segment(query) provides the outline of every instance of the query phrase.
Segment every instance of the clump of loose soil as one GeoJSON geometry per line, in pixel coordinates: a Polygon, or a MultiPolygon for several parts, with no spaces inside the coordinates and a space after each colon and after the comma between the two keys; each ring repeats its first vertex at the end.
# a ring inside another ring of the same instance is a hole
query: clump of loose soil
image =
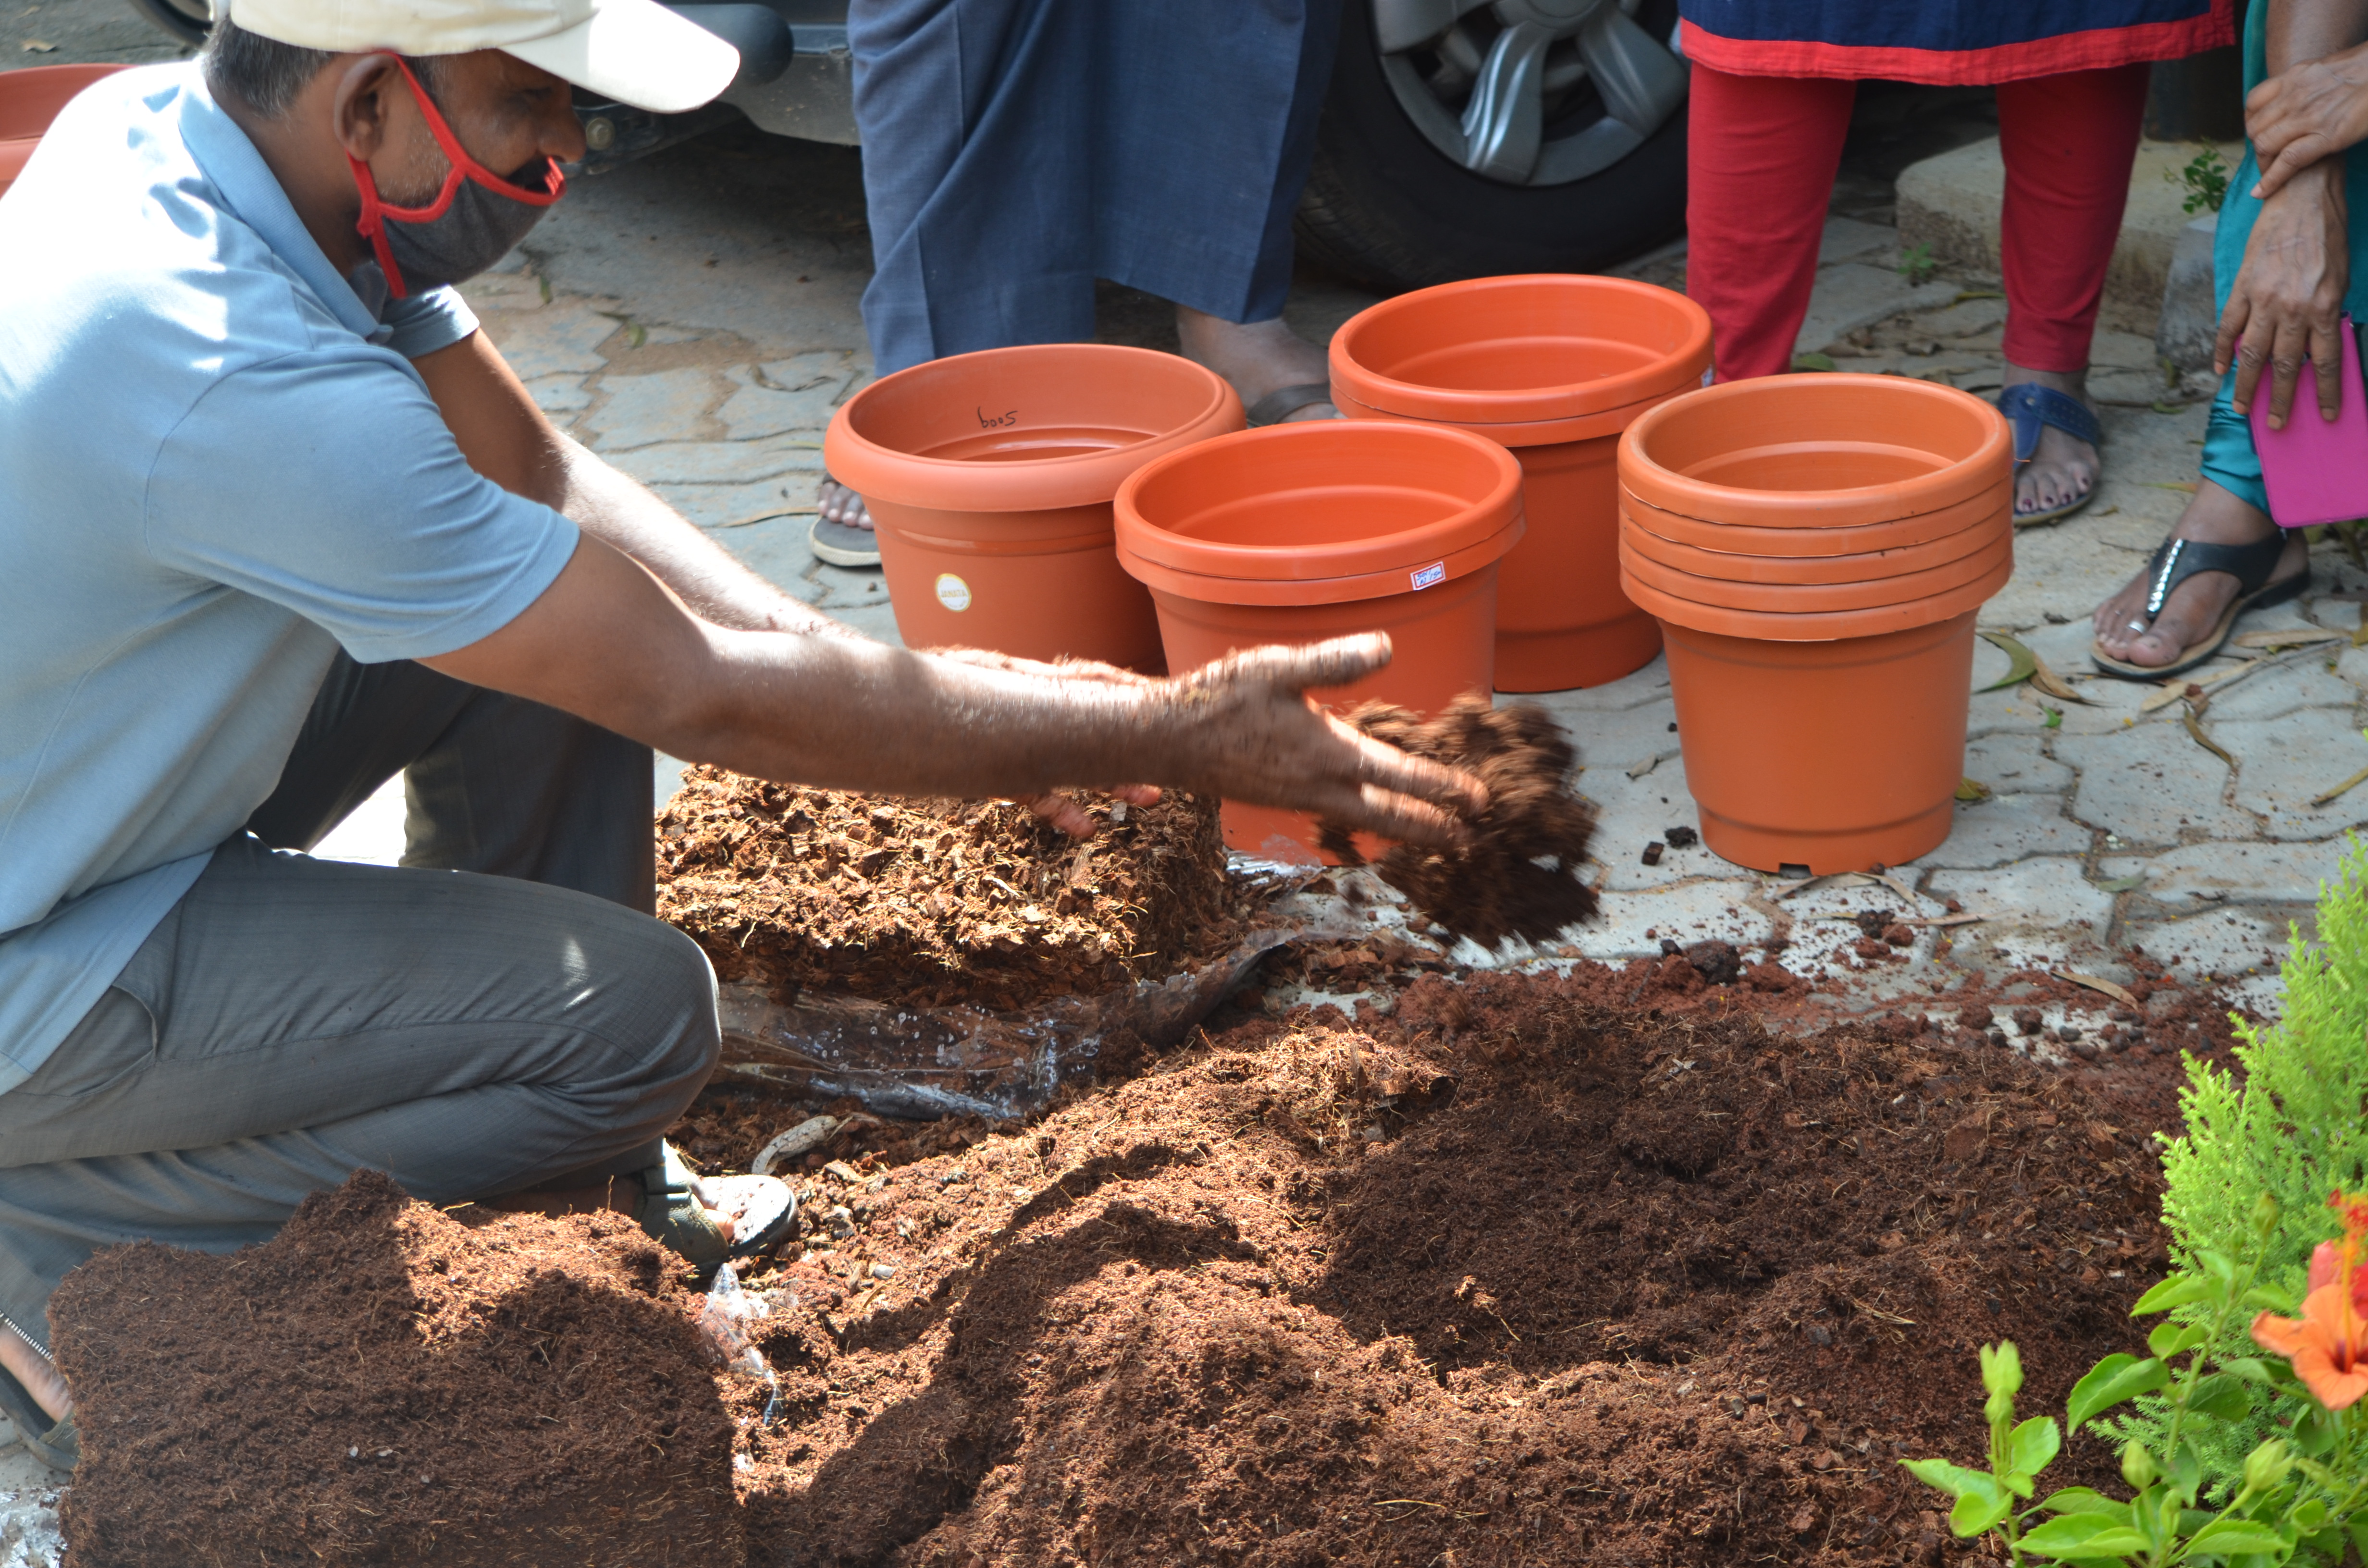
{"type": "MultiPolygon", "coordinates": [[[[1594,914],[1598,892],[1581,879],[1598,811],[1572,788],[1576,750],[1547,711],[1534,703],[1495,709],[1485,695],[1468,694],[1429,718],[1387,704],[1367,703],[1346,717],[1366,733],[1417,756],[1475,774],[1488,790],[1488,806],[1470,822],[1471,841],[1455,849],[1432,850],[1404,844],[1390,848],[1378,864],[1378,875],[1441,927],[1490,947],[1509,936],[1549,937],[1594,914]]],[[[1351,865],[1362,860],[1347,828],[1326,823],[1319,834],[1320,846],[1351,865]]]]}
{"type": "MultiPolygon", "coordinates": [[[[786,1421],[746,1431],[752,1561],[828,1564],[1535,1563],[1930,1562],[1960,1551],[1898,1458],[1981,1454],[1976,1346],[2006,1336],[2022,1346],[2028,1409],[2060,1399],[2096,1358],[2134,1343],[2127,1308],[2162,1267],[2155,1159],[2066,1076],[2004,1051],[1898,1030],[1775,1037],[1746,1017],[1666,1018],[1598,1005],[1584,987],[1545,976],[1417,980],[1391,1019],[1333,1028],[1310,1014],[1245,1023],[1125,1084],[1089,1091],[1032,1126],[899,1165],[896,1153],[837,1161],[812,1177],[809,1212],[845,1212],[763,1282],[775,1306],[765,1346],[782,1372],[786,1421]]],[[[2105,1446],[2081,1437],[2054,1480],[2117,1484],[2105,1446]]]]}
{"type": "Polygon", "coordinates": [[[1110,991],[1138,980],[1159,980],[1229,949],[1247,922],[1247,895],[1227,879],[1215,802],[1172,792],[1151,808],[1096,801],[1097,835],[1076,841],[1018,803],[896,801],[757,780],[695,766],[658,816],[658,914],[700,942],[723,980],[765,983],[783,1001],[807,987],[886,1002],[934,1006],[971,1003],[1008,1010],[1042,997],[1110,991]]]}
{"type": "Polygon", "coordinates": [[[312,1196],[272,1242],[225,1257],[145,1243],[108,1250],[66,1278],[50,1309],[57,1358],[75,1393],[82,1457],[61,1513],[76,1568],[187,1568],[192,1564],[618,1565],[735,1566],[745,1548],[732,1471],[733,1426],[669,1256],[620,1215],[560,1218],[441,1210],[411,1200],[385,1176],[364,1171],[336,1191],[312,1196]]]}

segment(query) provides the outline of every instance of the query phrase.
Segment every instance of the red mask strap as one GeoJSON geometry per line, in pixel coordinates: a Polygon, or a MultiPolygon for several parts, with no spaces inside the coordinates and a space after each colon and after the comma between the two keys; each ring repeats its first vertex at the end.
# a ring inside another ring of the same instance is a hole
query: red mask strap
{"type": "Polygon", "coordinates": [[[357,231],[369,240],[394,299],[405,299],[409,293],[385,237],[386,222],[429,222],[442,217],[451,205],[463,180],[472,180],[497,194],[531,206],[549,207],[565,194],[565,176],[558,160],[546,156],[545,189],[536,190],[523,187],[486,168],[466,152],[403,56],[393,57],[411,87],[416,101],[431,133],[451,165],[435,199],[425,207],[404,208],[383,202],[368,165],[348,155],[362,204],[357,231]]]}

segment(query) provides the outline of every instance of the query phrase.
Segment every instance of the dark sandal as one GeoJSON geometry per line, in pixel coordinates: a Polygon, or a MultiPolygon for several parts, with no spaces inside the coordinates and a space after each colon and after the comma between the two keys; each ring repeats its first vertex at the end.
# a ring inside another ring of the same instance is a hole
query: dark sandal
{"type": "Polygon", "coordinates": [[[71,1473],[78,1460],[78,1440],[72,1414],[53,1421],[18,1381],[5,1370],[0,1370],[0,1414],[5,1414],[14,1426],[17,1438],[31,1454],[53,1470],[71,1473]]]}
{"type": "Polygon", "coordinates": [[[2214,656],[2227,640],[2238,617],[2247,609],[2281,604],[2299,595],[2312,581],[2308,567],[2290,578],[2273,584],[2270,579],[2283,553],[2287,539],[2283,529],[2272,538],[2240,546],[2166,538],[2149,560],[2150,585],[2145,612],[2149,630],[2172,591],[2190,577],[2203,572],[2223,572],[2236,578],[2239,588],[2206,638],[2185,648],[2177,659],[2163,666],[2145,666],[2112,658],[2092,644],[2091,660],[2101,672],[2130,679],[2160,680],[2185,673],[2214,656]]]}
{"type": "Polygon", "coordinates": [[[662,1163],[639,1174],[644,1197],[634,1218],[650,1234],[706,1274],[723,1262],[762,1254],[786,1237],[796,1225],[796,1192],[785,1182],[771,1176],[699,1177],[668,1142],[664,1144],[662,1163]],[[703,1194],[734,1215],[736,1240],[727,1243],[698,1198],[703,1194]]]}
{"type": "MultiPolygon", "coordinates": [[[[2101,451],[2102,428],[2095,414],[2079,400],[2052,388],[2026,382],[2003,390],[1996,404],[2012,427],[2015,472],[2019,475],[2033,458],[2044,429],[2054,426],[2101,451]]],[[[2058,520],[2080,510],[2093,500],[2101,483],[2101,472],[2084,494],[2072,502],[2051,510],[2012,516],[2013,527],[2022,528],[2058,520]]]]}
{"type": "Polygon", "coordinates": [[[1280,388],[1261,398],[1247,409],[1247,423],[1252,428],[1281,424],[1300,410],[1316,403],[1329,403],[1332,400],[1331,387],[1326,383],[1299,383],[1280,388]]]}

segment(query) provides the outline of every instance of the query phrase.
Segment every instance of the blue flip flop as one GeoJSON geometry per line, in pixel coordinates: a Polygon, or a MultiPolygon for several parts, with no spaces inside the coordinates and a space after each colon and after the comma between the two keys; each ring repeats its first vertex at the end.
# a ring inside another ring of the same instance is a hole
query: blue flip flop
{"type": "MultiPolygon", "coordinates": [[[[2100,450],[2102,440],[2101,426],[2095,414],[2077,398],[2051,388],[2026,381],[2002,391],[1997,405],[2012,428],[2015,470],[2018,474],[2032,460],[2044,427],[2053,426],[2100,450]]],[[[2013,515],[2013,526],[2020,528],[2055,521],[2082,509],[2095,498],[2102,476],[2078,499],[2052,510],[2013,515]]]]}

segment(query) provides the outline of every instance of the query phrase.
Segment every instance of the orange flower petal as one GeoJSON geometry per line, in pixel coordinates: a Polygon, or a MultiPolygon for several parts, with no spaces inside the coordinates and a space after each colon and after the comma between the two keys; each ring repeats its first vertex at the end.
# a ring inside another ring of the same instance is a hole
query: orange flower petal
{"type": "Polygon", "coordinates": [[[2312,1345],[2293,1355],[2291,1362],[2297,1376],[2318,1402],[2333,1412],[2344,1410],[2368,1393],[2368,1369],[2340,1370],[2325,1349],[2312,1345]]]}
{"type": "Polygon", "coordinates": [[[2317,1324],[2282,1317],[2264,1311],[2257,1316],[2250,1332],[2256,1343],[2280,1356],[2294,1358],[2307,1346],[2318,1346],[2322,1356],[2326,1353],[2322,1342],[2323,1331],[2317,1324]]]}

